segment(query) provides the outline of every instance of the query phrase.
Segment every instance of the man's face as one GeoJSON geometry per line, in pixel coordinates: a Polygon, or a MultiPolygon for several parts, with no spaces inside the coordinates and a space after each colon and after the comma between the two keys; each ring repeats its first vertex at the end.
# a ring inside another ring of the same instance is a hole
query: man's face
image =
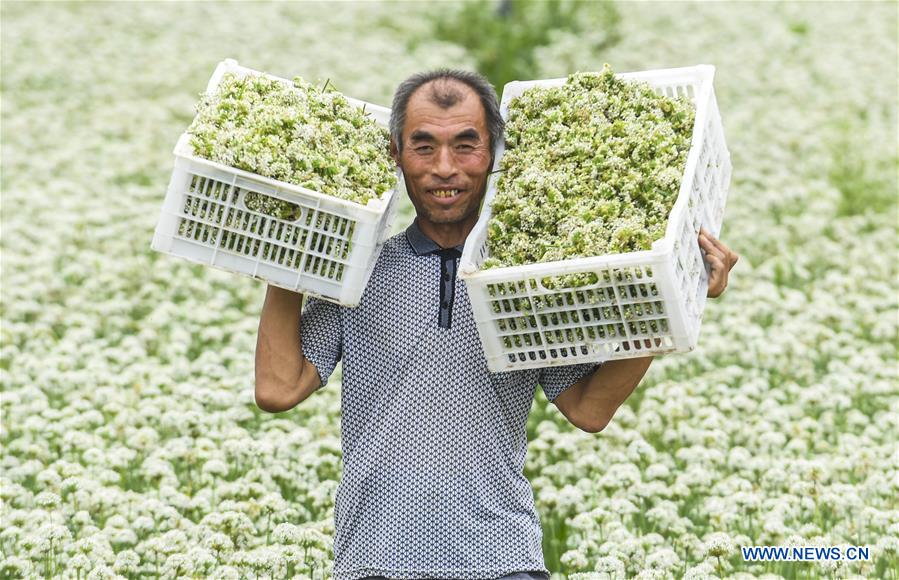
{"type": "Polygon", "coordinates": [[[476,221],[480,204],[485,192],[487,177],[492,160],[485,111],[476,93],[464,83],[453,82],[451,86],[463,96],[456,104],[448,108],[443,108],[431,100],[432,82],[417,89],[410,98],[407,105],[402,152],[393,149],[394,157],[403,171],[407,190],[420,221],[432,224],[455,224],[473,226],[476,221]]]}

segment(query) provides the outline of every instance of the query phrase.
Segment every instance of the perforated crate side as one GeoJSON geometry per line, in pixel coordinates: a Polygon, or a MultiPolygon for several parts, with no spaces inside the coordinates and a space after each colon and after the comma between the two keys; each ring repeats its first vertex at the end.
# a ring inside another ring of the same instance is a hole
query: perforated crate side
{"type": "Polygon", "coordinates": [[[350,306],[358,304],[378,249],[388,232],[380,228],[395,209],[395,192],[389,193],[382,211],[367,211],[318,196],[301,197],[281,187],[216,167],[204,161],[179,158],[154,241],[154,248],[199,263],[261,279],[277,286],[318,296],[350,306]],[[295,209],[289,219],[280,219],[247,207],[249,196],[263,196],[291,203],[295,209]]]}
{"type": "Polygon", "coordinates": [[[506,370],[602,361],[621,356],[633,357],[649,351],[643,341],[659,339],[660,344],[652,347],[655,352],[671,351],[687,341],[685,326],[677,304],[680,298],[673,281],[669,256],[644,254],[610,261],[598,257],[578,260],[581,266],[562,273],[551,264],[498,270],[491,280],[466,279],[467,285],[490,369],[494,372],[506,370]],[[559,288],[560,276],[586,275],[590,284],[559,288]]]}
{"type": "Polygon", "coordinates": [[[702,139],[699,156],[693,172],[686,207],[674,245],[674,258],[675,274],[684,302],[684,309],[691,337],[691,345],[696,346],[707,296],[709,269],[704,260],[704,252],[698,244],[698,234],[701,226],[707,228],[712,235],[719,237],[722,225],[731,168],[729,155],[723,140],[723,131],[714,93],[709,93],[702,129],[702,139]]]}

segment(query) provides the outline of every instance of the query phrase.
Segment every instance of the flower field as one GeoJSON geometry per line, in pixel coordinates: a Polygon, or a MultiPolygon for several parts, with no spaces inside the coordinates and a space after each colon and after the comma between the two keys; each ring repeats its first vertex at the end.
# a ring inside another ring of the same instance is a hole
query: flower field
{"type": "MultiPolygon", "coordinates": [[[[341,471],[339,376],[291,412],[271,416],[254,405],[254,350],[265,285],[150,251],[150,243],[172,166],[172,148],[193,117],[193,106],[219,60],[226,58],[284,77],[328,80],[348,96],[388,106],[394,87],[412,72],[440,66],[477,67],[487,53],[452,39],[437,23],[467,7],[456,3],[2,3],[2,241],[0,489],[0,577],[129,578],[322,578],[330,575],[334,494],[341,471]]],[[[542,519],[546,565],[558,578],[899,578],[899,378],[897,374],[897,6],[893,3],[621,3],[577,6],[580,29],[557,27],[542,35],[519,70],[543,79],[610,65],[622,72],[708,63],[717,66],[715,87],[734,170],[721,240],[741,255],[724,296],[708,302],[697,351],[657,358],[637,390],[603,433],[577,431],[539,392],[529,422],[528,474],[542,519]],[[869,562],[745,562],[740,545],[870,546],[869,562]]],[[[412,221],[407,200],[396,230],[412,221]]]]}

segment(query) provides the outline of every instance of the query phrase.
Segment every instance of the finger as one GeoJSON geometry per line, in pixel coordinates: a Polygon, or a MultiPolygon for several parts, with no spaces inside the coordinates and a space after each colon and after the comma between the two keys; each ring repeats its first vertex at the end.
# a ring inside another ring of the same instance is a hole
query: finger
{"type": "Polygon", "coordinates": [[[723,261],[725,258],[726,254],[723,252],[713,244],[710,239],[701,236],[700,241],[701,246],[705,249],[708,255],[712,255],[716,257],[723,261]]]}
{"type": "Polygon", "coordinates": [[[712,275],[710,277],[708,286],[709,290],[707,294],[712,297],[720,296],[724,291],[727,285],[727,273],[723,271],[719,270],[712,275]]]}
{"type": "Polygon", "coordinates": [[[731,249],[725,244],[719,240],[713,239],[713,242],[718,249],[723,253],[725,257],[729,256],[733,253],[731,249]]]}
{"type": "Polygon", "coordinates": [[[719,293],[720,295],[721,287],[720,275],[717,270],[710,274],[708,281],[707,288],[708,286],[707,295],[711,297],[716,297],[719,293]]]}
{"type": "Polygon", "coordinates": [[[700,229],[700,234],[710,241],[715,247],[721,251],[727,256],[731,251],[726,245],[717,238],[710,233],[706,228],[702,227],[700,229]]]}
{"type": "Polygon", "coordinates": [[[711,269],[710,276],[715,274],[718,272],[726,272],[724,266],[724,262],[720,258],[716,256],[711,254],[706,254],[706,260],[709,264],[711,269]]]}
{"type": "Polygon", "coordinates": [[[708,287],[717,289],[726,282],[727,272],[723,267],[722,263],[718,260],[713,258],[709,261],[710,267],[708,278],[708,287]]]}
{"type": "Polygon", "coordinates": [[[721,241],[721,240],[710,234],[706,232],[706,237],[712,244],[726,255],[732,251],[721,241]]]}

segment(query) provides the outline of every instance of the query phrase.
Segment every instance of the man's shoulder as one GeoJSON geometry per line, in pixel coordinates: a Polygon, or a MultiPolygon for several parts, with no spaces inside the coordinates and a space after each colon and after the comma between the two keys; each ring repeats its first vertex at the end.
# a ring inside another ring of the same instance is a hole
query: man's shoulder
{"type": "Polygon", "coordinates": [[[413,272],[421,265],[412,258],[417,257],[407,239],[404,230],[387,238],[382,246],[367,282],[359,309],[352,310],[358,313],[366,311],[368,307],[375,305],[383,305],[383,297],[397,294],[410,280],[415,278],[413,272]]]}
{"type": "Polygon", "coordinates": [[[373,270],[371,278],[376,279],[385,277],[394,278],[398,275],[398,271],[407,269],[416,265],[412,259],[417,256],[406,237],[405,231],[402,231],[389,237],[384,243],[379,254],[373,270]]]}
{"type": "Polygon", "coordinates": [[[380,261],[386,258],[397,257],[404,257],[413,254],[412,248],[407,239],[405,230],[393,235],[386,240],[381,251],[379,258],[380,261]]]}

